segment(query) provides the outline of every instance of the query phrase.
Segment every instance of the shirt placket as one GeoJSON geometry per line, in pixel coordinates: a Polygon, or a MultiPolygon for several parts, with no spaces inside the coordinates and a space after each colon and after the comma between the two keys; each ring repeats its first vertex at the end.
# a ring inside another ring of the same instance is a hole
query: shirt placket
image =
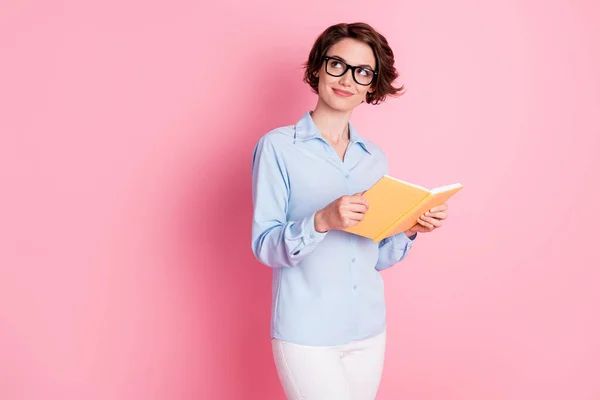
{"type": "MultiPolygon", "coordinates": [[[[353,336],[357,335],[359,318],[358,312],[359,290],[357,264],[356,243],[356,239],[355,235],[348,235],[348,251],[340,256],[346,258],[348,265],[349,282],[350,286],[349,291],[351,295],[348,304],[351,317],[351,321],[349,321],[349,328],[353,336]]],[[[344,180],[347,195],[352,195],[354,190],[352,182],[352,176],[348,167],[353,164],[350,162],[353,142],[350,142],[347,149],[344,158],[343,162],[333,147],[328,143],[324,141],[326,150],[330,159],[334,160],[334,163],[340,172],[344,180]]]]}
{"type": "MultiPolygon", "coordinates": [[[[358,280],[359,274],[357,270],[356,235],[348,235],[348,251],[346,257],[348,264],[349,279],[351,298],[349,302],[350,310],[350,314],[353,318],[350,322],[353,332],[354,337],[358,330],[359,315],[357,314],[359,309],[358,305],[359,297],[359,284],[358,280]]],[[[351,156],[352,141],[348,146],[345,156],[345,162],[340,162],[346,187],[346,193],[350,195],[354,194],[355,188],[352,181],[352,176],[349,169],[349,165],[352,165],[351,160],[352,154],[351,156]]]]}

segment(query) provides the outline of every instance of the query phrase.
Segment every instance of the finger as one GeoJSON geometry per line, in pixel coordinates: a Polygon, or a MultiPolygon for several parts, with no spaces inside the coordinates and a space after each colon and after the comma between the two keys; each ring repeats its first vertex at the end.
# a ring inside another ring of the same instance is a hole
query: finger
{"type": "Polygon", "coordinates": [[[360,204],[365,205],[368,209],[369,205],[368,200],[361,195],[357,195],[359,194],[351,196],[350,197],[349,199],[351,203],[360,204]]]}
{"type": "Polygon", "coordinates": [[[366,213],[368,209],[365,205],[356,203],[352,203],[350,204],[349,204],[347,209],[352,212],[359,213],[366,213]]]}
{"type": "Polygon", "coordinates": [[[355,220],[347,217],[342,219],[342,226],[346,228],[355,226],[361,221],[355,220]]]}
{"type": "Polygon", "coordinates": [[[349,213],[347,217],[351,220],[354,221],[362,221],[364,218],[364,213],[351,212],[353,213],[349,213]]]}
{"type": "Polygon", "coordinates": [[[431,217],[427,217],[423,216],[420,218],[425,222],[426,222],[437,228],[441,227],[442,224],[440,220],[431,217]]]}
{"type": "Polygon", "coordinates": [[[423,217],[424,221],[429,223],[433,225],[437,228],[441,227],[442,225],[442,221],[438,219],[430,217],[423,217]]]}
{"type": "Polygon", "coordinates": [[[437,218],[435,219],[443,220],[447,218],[447,213],[443,212],[437,212],[433,213],[429,212],[426,212],[424,215],[428,217],[437,218]]]}
{"type": "Polygon", "coordinates": [[[420,219],[416,222],[420,225],[430,230],[434,229],[435,227],[432,225],[420,219]]]}
{"type": "Polygon", "coordinates": [[[409,229],[416,232],[423,232],[423,230],[424,226],[421,224],[419,220],[409,229]]]}
{"type": "Polygon", "coordinates": [[[447,203],[443,203],[443,204],[432,208],[432,209],[429,210],[429,212],[433,213],[441,211],[445,211],[449,208],[448,207],[447,203]]]}

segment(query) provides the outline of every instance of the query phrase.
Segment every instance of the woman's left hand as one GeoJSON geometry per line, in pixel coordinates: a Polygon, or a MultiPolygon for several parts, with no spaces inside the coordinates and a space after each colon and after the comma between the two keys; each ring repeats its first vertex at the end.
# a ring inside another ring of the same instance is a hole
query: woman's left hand
{"type": "Polygon", "coordinates": [[[442,221],[446,219],[448,214],[447,211],[448,207],[449,206],[445,203],[441,205],[433,208],[431,210],[420,217],[415,225],[405,232],[407,236],[411,236],[417,233],[426,233],[434,231],[442,226],[442,221]]]}

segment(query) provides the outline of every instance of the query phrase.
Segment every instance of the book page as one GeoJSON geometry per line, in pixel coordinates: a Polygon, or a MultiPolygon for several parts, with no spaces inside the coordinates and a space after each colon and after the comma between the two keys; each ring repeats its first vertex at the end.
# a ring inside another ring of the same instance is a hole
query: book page
{"type": "Polygon", "coordinates": [[[463,186],[459,183],[454,183],[456,184],[447,185],[435,188],[430,191],[432,195],[438,194],[440,193],[454,190],[458,188],[460,188],[463,186]]]}
{"type": "Polygon", "coordinates": [[[399,179],[388,175],[383,175],[386,177],[393,180],[404,184],[424,191],[430,192],[430,190],[429,189],[410,182],[404,181],[399,179]]]}

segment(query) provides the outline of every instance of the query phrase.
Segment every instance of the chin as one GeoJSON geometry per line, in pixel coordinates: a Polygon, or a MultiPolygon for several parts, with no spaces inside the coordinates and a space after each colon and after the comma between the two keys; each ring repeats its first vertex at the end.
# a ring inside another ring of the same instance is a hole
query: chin
{"type": "Polygon", "coordinates": [[[353,111],[352,110],[361,103],[356,104],[355,98],[354,101],[337,97],[334,93],[332,95],[325,99],[323,99],[329,108],[336,111],[343,112],[353,111]]]}

